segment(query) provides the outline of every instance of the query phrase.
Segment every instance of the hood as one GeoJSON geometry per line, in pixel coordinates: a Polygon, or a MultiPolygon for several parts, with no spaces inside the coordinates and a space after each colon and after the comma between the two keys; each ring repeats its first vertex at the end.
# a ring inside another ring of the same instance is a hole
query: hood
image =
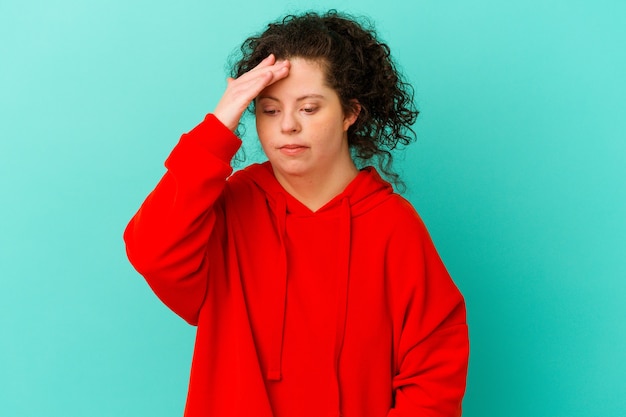
{"type": "MultiPolygon", "coordinates": [[[[339,209],[345,200],[350,207],[350,212],[352,216],[360,215],[386,200],[393,194],[393,188],[389,183],[382,179],[374,167],[369,166],[360,170],[356,178],[339,194],[314,213],[319,214],[339,209]]],[[[253,164],[239,173],[245,175],[265,192],[271,208],[274,212],[281,209],[282,199],[284,201],[287,214],[312,215],[312,211],[289,194],[275,178],[270,162],[259,164],[253,164]]]]}
{"type": "Polygon", "coordinates": [[[254,164],[239,172],[239,175],[245,176],[264,191],[268,204],[274,217],[275,227],[279,236],[281,249],[277,257],[277,276],[267,284],[272,285],[274,294],[278,294],[282,302],[270,306],[275,310],[271,313],[275,318],[272,322],[272,329],[268,329],[275,338],[267,360],[268,368],[266,377],[270,380],[281,380],[282,371],[282,358],[288,278],[287,273],[286,226],[288,216],[338,215],[340,224],[337,236],[340,249],[338,256],[340,268],[339,274],[341,281],[338,286],[338,299],[336,323],[335,354],[335,377],[338,412],[339,414],[341,400],[338,371],[345,331],[349,283],[352,220],[379,205],[393,195],[393,188],[388,182],[384,181],[373,167],[366,167],[352,180],[344,190],[315,212],[311,210],[288,193],[275,178],[270,162],[261,164],[254,164]]]}

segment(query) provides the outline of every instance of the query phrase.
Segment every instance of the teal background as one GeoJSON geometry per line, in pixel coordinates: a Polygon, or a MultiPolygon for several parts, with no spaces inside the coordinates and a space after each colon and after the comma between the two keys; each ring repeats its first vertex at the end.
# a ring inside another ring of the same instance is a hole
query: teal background
{"type": "Polygon", "coordinates": [[[626,1],[351,1],[250,1],[211,3],[207,1],[0,1],[0,416],[180,416],[184,405],[194,331],[161,304],[126,260],[121,234],[128,220],[164,171],[162,163],[182,133],[192,128],[216,104],[224,87],[226,59],[245,37],[285,12],[332,7],[371,17],[415,89],[421,114],[416,127],[419,139],[398,162],[410,189],[407,194],[425,220],[442,257],[467,299],[472,348],[464,417],[626,416],[626,307],[626,105],[626,1]]]}

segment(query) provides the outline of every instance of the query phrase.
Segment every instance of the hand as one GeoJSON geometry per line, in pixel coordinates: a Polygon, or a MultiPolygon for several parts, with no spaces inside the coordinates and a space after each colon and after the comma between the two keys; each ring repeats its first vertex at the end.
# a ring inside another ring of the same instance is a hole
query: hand
{"type": "Polygon", "coordinates": [[[249,105],[258,95],[264,88],[289,75],[290,63],[286,60],[277,62],[275,56],[271,54],[257,65],[256,67],[236,79],[228,78],[227,83],[227,87],[222,97],[218,103],[213,113],[215,117],[231,130],[235,131],[243,113],[249,105]]]}

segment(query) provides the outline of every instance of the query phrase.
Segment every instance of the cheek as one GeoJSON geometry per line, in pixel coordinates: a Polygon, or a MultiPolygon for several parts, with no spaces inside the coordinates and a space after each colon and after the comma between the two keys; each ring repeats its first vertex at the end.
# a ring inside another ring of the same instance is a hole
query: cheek
{"type": "Polygon", "coordinates": [[[322,128],[318,130],[317,141],[322,147],[325,151],[324,152],[333,154],[337,152],[344,147],[347,142],[347,134],[341,129],[341,125],[336,125],[331,128],[327,126],[325,130],[322,128]]]}
{"type": "Polygon", "coordinates": [[[266,136],[266,132],[268,131],[268,125],[266,121],[257,118],[256,121],[256,130],[259,137],[260,139],[261,137],[262,136],[266,136]]]}
{"type": "Polygon", "coordinates": [[[270,147],[272,135],[267,123],[257,121],[256,125],[256,129],[258,138],[261,145],[264,150],[268,149],[270,147]]]}

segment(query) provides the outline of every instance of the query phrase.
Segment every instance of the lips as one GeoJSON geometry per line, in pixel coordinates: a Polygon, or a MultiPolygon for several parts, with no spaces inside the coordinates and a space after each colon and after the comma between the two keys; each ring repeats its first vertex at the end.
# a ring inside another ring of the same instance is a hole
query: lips
{"type": "Polygon", "coordinates": [[[307,150],[308,148],[307,146],[295,144],[288,144],[280,147],[279,146],[279,151],[284,154],[290,156],[298,155],[299,154],[307,150]]]}

